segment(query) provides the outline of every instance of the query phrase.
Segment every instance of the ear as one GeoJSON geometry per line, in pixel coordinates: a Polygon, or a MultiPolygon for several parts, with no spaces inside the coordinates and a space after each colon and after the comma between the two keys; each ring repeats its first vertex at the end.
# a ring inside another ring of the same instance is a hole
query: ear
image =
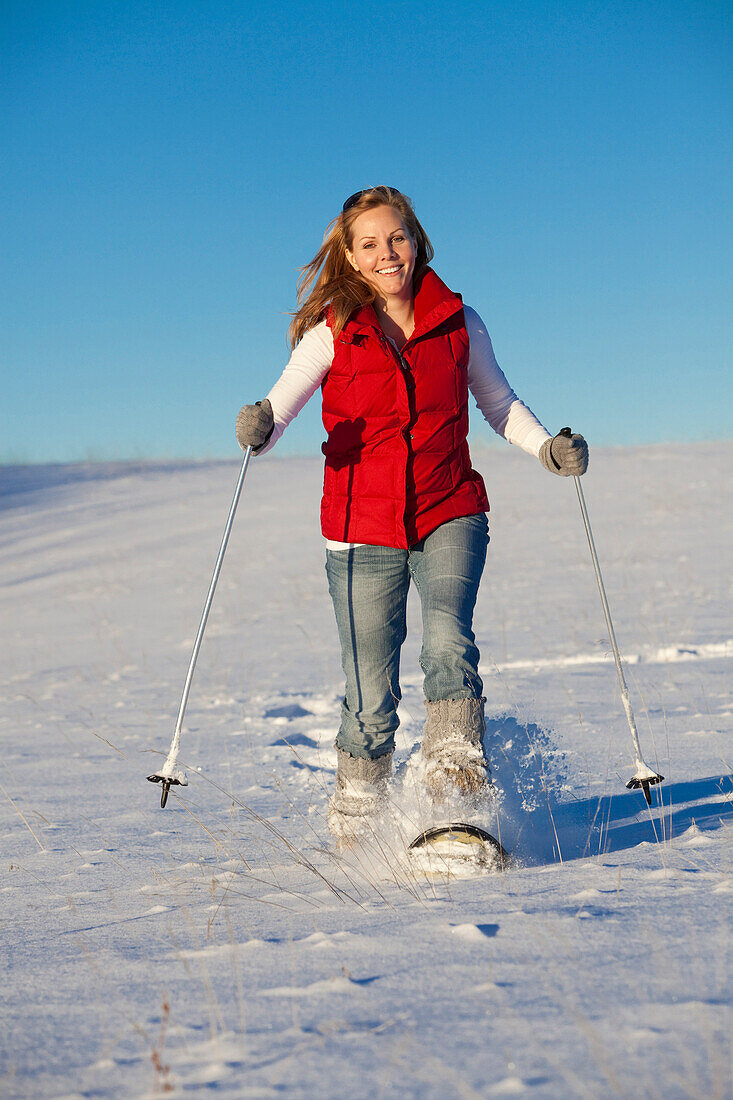
{"type": "Polygon", "coordinates": [[[347,260],[354,270],[358,272],[358,266],[354,258],[353,254],[347,249],[345,249],[345,253],[347,260]]]}

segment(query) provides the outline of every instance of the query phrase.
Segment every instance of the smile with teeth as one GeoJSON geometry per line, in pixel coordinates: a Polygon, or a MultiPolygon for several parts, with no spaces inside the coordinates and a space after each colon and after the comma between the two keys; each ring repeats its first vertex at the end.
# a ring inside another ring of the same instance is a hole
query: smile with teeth
{"type": "Polygon", "coordinates": [[[377,270],[377,274],[382,275],[388,275],[395,274],[401,270],[402,265],[397,265],[386,268],[377,270]]]}

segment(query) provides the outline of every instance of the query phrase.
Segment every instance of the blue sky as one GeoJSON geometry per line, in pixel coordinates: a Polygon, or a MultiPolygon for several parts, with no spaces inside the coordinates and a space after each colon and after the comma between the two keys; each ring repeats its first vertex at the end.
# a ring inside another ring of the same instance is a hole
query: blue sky
{"type": "MultiPolygon", "coordinates": [[[[343,3],[33,2],[3,4],[0,88],[4,151],[0,167],[2,376],[0,462],[161,457],[235,457],[233,423],[240,404],[263,397],[287,360],[286,332],[299,268],[317,251],[325,226],[353,190],[384,181],[408,192],[436,248],[434,267],[487,321],[501,366],[519,394],[554,432],[568,422],[598,445],[728,438],[731,406],[731,10],[728,3],[633,2],[343,3]]],[[[317,396],[279,443],[280,453],[317,452],[322,436],[317,396]]],[[[473,438],[489,444],[493,433],[475,414],[473,438]]]]}

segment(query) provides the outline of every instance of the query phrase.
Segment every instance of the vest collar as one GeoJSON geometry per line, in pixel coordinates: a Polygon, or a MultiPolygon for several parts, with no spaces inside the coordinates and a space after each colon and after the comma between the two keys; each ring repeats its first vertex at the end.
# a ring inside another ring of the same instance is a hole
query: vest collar
{"type": "MultiPolygon", "coordinates": [[[[435,273],[431,268],[426,268],[418,281],[415,292],[415,327],[407,342],[408,344],[430,332],[463,307],[462,296],[451,291],[435,273]]],[[[352,314],[341,333],[341,339],[346,343],[351,343],[354,336],[373,330],[381,331],[374,308],[369,304],[358,309],[352,314]]]]}

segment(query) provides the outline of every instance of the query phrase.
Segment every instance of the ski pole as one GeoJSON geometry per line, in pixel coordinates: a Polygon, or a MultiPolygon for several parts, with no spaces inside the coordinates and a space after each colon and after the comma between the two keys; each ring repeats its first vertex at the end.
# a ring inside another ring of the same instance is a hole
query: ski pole
{"type": "MultiPolygon", "coordinates": [[[[664,777],[649,767],[644,760],[621,660],[594,541],[584,495],[579,476],[574,475],[575,484],[603,609],[613,653],[621,691],[622,700],[630,730],[636,758],[637,771],[625,785],[630,789],[642,789],[647,803],[651,807],[651,786],[662,782],[664,777]]],[[[560,435],[572,436],[571,428],[563,428],[560,435]]]]}
{"type": "Polygon", "coordinates": [[[165,807],[171,785],[187,785],[187,779],[184,771],[177,766],[177,758],[179,749],[181,730],[194,672],[208,617],[222,565],[234,518],[252,451],[252,447],[246,447],[244,454],[235,490],[200,622],[191,657],[184,686],[174,733],[167,759],[159,771],[147,777],[149,781],[162,784],[161,799],[161,807],[165,807]]]}

